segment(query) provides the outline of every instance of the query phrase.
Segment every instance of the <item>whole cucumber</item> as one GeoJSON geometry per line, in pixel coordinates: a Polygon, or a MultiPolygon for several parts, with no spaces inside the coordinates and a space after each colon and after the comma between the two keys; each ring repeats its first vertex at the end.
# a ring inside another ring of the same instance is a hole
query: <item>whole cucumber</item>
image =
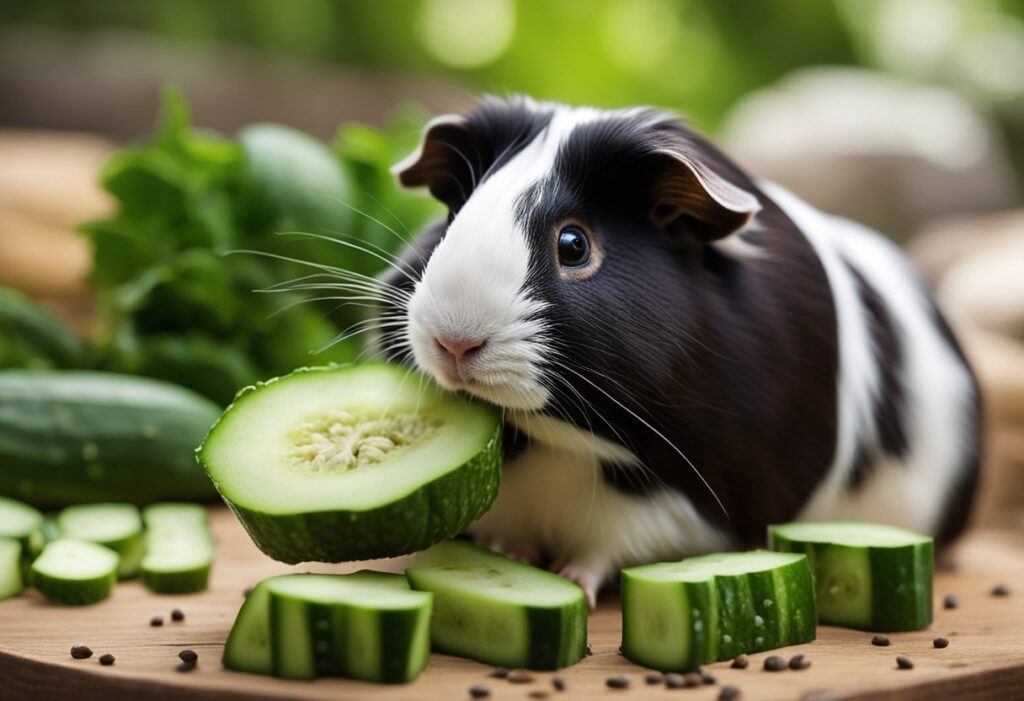
{"type": "Polygon", "coordinates": [[[212,402],[185,388],[153,379],[91,371],[9,370],[0,372],[0,493],[43,508],[99,501],[126,501],[140,504],[169,499],[194,500],[216,496],[215,489],[193,454],[221,410],[212,402]]]}

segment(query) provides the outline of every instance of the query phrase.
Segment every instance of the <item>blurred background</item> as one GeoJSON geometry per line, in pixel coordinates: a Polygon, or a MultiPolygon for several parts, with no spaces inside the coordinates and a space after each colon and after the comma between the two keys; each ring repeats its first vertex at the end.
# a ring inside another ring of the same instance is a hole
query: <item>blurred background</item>
{"type": "Polygon", "coordinates": [[[397,191],[386,169],[413,146],[428,115],[465,108],[478,94],[524,92],[540,98],[607,106],[650,104],[679,110],[756,175],[781,182],[814,204],[876,226],[907,247],[936,289],[985,384],[990,440],[981,522],[1019,525],[1024,493],[1024,2],[1005,0],[248,0],[50,0],[0,3],[0,287],[0,366],[94,367],[151,375],[183,383],[223,403],[241,386],[304,364],[358,356],[360,340],[343,334],[365,311],[326,298],[305,305],[310,260],[373,275],[381,261],[335,242],[348,239],[393,252],[403,236],[440,212],[433,202],[397,191]],[[288,231],[315,232],[336,241],[279,234],[288,231]],[[253,249],[266,255],[223,256],[234,249],[253,249]]]}

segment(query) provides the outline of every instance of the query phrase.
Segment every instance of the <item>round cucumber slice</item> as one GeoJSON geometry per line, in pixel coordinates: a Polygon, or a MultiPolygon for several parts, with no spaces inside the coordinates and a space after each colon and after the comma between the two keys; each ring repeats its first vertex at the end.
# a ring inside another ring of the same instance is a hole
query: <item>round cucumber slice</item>
{"type": "Polygon", "coordinates": [[[218,490],[260,548],[271,557],[289,563],[313,560],[332,562],[388,557],[422,550],[461,531],[488,509],[497,494],[500,477],[501,423],[495,410],[443,391],[403,368],[382,363],[357,366],[310,368],[243,390],[211,430],[198,455],[218,490]]]}
{"type": "Polygon", "coordinates": [[[120,579],[135,577],[139,571],[139,565],[144,553],[142,517],[136,505],[125,503],[103,503],[67,507],[57,516],[57,525],[60,531],[69,537],[103,545],[118,553],[120,557],[118,575],[120,579]]]}
{"type": "Polygon", "coordinates": [[[32,565],[31,574],[31,584],[50,600],[71,605],[82,605],[96,603],[109,597],[116,582],[119,557],[117,553],[105,547],[90,542],[70,539],[61,539],[48,544],[32,565]]]}
{"type": "Polygon", "coordinates": [[[891,631],[916,630],[926,627],[932,619],[933,542],[930,537],[900,528],[879,524],[848,522],[797,522],[769,527],[769,540],[773,549],[788,552],[807,553],[814,574],[819,618],[822,623],[861,629],[891,631]]]}
{"type": "Polygon", "coordinates": [[[0,537],[10,538],[26,544],[32,534],[39,525],[43,518],[42,514],[36,509],[24,503],[8,498],[0,496],[0,537]]]}

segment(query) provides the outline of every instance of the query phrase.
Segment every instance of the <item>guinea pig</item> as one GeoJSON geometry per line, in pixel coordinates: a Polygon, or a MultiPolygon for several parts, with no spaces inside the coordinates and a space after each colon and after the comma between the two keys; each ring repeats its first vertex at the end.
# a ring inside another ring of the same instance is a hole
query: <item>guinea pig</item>
{"type": "Polygon", "coordinates": [[[546,563],[584,589],[592,606],[601,586],[622,567],[763,544],[768,524],[799,520],[855,520],[895,524],[949,541],[964,528],[978,477],[980,446],[979,389],[960,348],[918,274],[893,243],[861,225],[819,212],[782,187],[754,179],[675,116],[650,109],[601,110],[516,99],[486,99],[466,114],[442,116],[427,124],[420,148],[394,168],[401,185],[426,188],[448,208],[448,217],[420,234],[383,281],[391,291],[380,344],[389,357],[410,360],[443,387],[467,393],[500,408],[507,430],[501,491],[491,510],[469,528],[477,542],[526,561],[546,563]]]}

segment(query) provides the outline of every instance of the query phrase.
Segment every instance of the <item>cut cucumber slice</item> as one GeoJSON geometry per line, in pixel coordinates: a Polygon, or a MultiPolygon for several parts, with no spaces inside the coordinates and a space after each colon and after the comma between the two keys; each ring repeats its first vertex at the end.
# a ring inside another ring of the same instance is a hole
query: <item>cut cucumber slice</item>
{"type": "Polygon", "coordinates": [[[31,535],[39,525],[43,518],[41,512],[31,506],[15,500],[0,496],[0,537],[14,539],[26,546],[31,535]]]}
{"type": "Polygon", "coordinates": [[[31,584],[50,600],[71,605],[82,605],[96,603],[109,597],[117,580],[118,554],[106,547],[85,541],[70,539],[61,539],[49,543],[31,567],[31,584]]]}
{"type": "Polygon", "coordinates": [[[431,594],[412,591],[403,576],[363,571],[348,575],[286,575],[265,580],[253,590],[242,607],[226,643],[223,661],[226,668],[294,679],[311,679],[324,676],[337,676],[374,682],[401,683],[415,679],[428,662],[431,594]]]}
{"type": "Polygon", "coordinates": [[[104,503],[72,506],[61,511],[57,518],[57,527],[68,537],[100,544],[118,553],[120,557],[118,575],[120,579],[138,576],[140,563],[144,554],[143,529],[142,521],[138,508],[132,504],[122,503],[104,503]]]}
{"type": "Polygon", "coordinates": [[[811,572],[805,556],[764,551],[753,551],[745,553],[723,553],[625,569],[621,573],[623,628],[622,651],[633,662],[664,671],[682,672],[695,670],[702,664],[733,658],[740,655],[811,641],[815,638],[815,603],[811,572]]]}
{"type": "Polygon", "coordinates": [[[52,515],[45,515],[37,527],[30,536],[28,542],[28,556],[33,559],[39,555],[47,544],[64,537],[63,531],[59,527],[56,516],[52,515]]]}
{"type": "Polygon", "coordinates": [[[822,623],[867,630],[890,631],[920,630],[932,622],[932,599],[934,548],[932,538],[908,530],[877,524],[841,522],[798,522],[769,527],[769,543],[777,551],[807,553],[815,578],[819,619],[822,623]]]}
{"type": "Polygon", "coordinates": [[[556,669],[574,664],[585,655],[587,644],[587,607],[582,589],[565,579],[549,572],[514,561],[464,542],[450,541],[434,547],[419,556],[415,566],[405,571],[412,588],[434,593],[434,612],[431,622],[431,642],[434,650],[504,667],[521,667],[540,670],[556,669]]]}
{"type": "Polygon", "coordinates": [[[497,493],[500,476],[501,427],[498,415],[490,408],[442,391],[397,365],[370,365],[305,369],[242,391],[211,430],[198,455],[223,497],[260,548],[271,557],[289,563],[313,560],[333,562],[395,556],[424,549],[464,529],[490,507],[497,493]]]}
{"type": "Polygon", "coordinates": [[[0,600],[14,596],[20,593],[23,588],[22,563],[22,554],[23,546],[19,541],[9,538],[0,537],[0,600]]]}
{"type": "Polygon", "coordinates": [[[205,509],[195,504],[163,503],[146,506],[142,514],[145,527],[145,553],[140,566],[143,583],[153,592],[161,594],[181,594],[202,591],[207,588],[214,551],[214,546],[205,509]]]}

